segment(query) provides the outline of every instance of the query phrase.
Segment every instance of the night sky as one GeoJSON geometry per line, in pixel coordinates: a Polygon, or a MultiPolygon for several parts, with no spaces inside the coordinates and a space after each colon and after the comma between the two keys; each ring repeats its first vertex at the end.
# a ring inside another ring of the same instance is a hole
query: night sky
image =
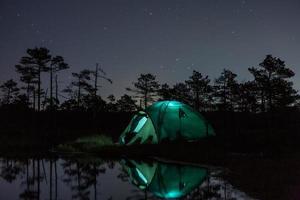
{"type": "MultiPolygon", "coordinates": [[[[0,83],[12,77],[17,79],[14,67],[25,53],[26,49],[43,46],[49,48],[53,55],[61,55],[70,64],[71,68],[60,75],[60,82],[64,86],[70,82],[71,72],[77,72],[84,68],[94,69],[96,61],[100,63],[109,76],[115,82],[111,85],[105,82],[99,92],[106,98],[110,93],[119,96],[126,92],[125,87],[131,86],[131,82],[135,80],[140,73],[154,73],[161,83],[167,82],[171,84],[185,80],[190,76],[193,69],[208,75],[213,79],[219,75],[223,68],[227,68],[238,74],[240,82],[252,78],[246,68],[253,66],[257,66],[267,54],[271,54],[284,60],[296,73],[294,80],[297,89],[300,89],[300,0],[272,0],[268,1],[256,0],[136,0],[79,1],[45,0],[0,0],[0,83]]],[[[49,85],[46,78],[42,85],[49,85]]]]}

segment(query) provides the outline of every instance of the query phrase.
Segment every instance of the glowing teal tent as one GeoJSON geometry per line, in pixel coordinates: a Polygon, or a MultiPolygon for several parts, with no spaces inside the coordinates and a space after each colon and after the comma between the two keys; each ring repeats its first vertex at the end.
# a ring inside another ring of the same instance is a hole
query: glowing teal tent
{"type": "Polygon", "coordinates": [[[183,140],[188,141],[197,140],[204,137],[211,136],[215,134],[213,129],[210,124],[206,121],[202,115],[187,105],[177,101],[159,101],[148,107],[145,111],[141,111],[136,114],[131,121],[124,131],[121,135],[119,141],[120,144],[128,144],[151,143],[158,143],[165,140],[183,140]]]}
{"type": "Polygon", "coordinates": [[[151,163],[139,162],[132,160],[122,160],[121,163],[126,173],[127,173],[132,184],[136,185],[139,189],[150,192],[156,196],[162,198],[179,198],[187,194],[191,191],[198,186],[203,183],[207,175],[207,169],[192,166],[182,165],[177,165],[154,162],[151,163]]]}

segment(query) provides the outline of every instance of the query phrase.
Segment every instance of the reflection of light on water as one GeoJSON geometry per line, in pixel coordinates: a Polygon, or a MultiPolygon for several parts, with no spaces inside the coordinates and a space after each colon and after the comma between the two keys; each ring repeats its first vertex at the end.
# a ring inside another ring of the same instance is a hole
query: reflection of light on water
{"type": "Polygon", "coordinates": [[[197,181],[196,187],[188,187],[193,185],[193,180],[189,177],[194,177],[205,171],[199,170],[193,167],[187,167],[169,164],[151,165],[140,162],[135,162],[131,164],[140,164],[136,167],[130,166],[134,171],[133,175],[138,176],[135,183],[139,183],[140,190],[136,190],[136,186],[129,182],[130,178],[125,173],[119,164],[111,165],[103,161],[95,162],[91,160],[66,160],[62,159],[54,160],[50,163],[49,159],[37,159],[29,158],[26,162],[17,160],[12,160],[0,158],[0,199],[19,199],[20,195],[26,195],[28,191],[39,193],[41,199],[51,199],[55,194],[57,188],[57,199],[70,199],[74,196],[79,195],[84,195],[88,199],[100,199],[95,197],[100,195],[105,199],[120,199],[138,197],[143,200],[146,194],[149,199],[170,199],[179,198],[183,200],[202,199],[207,199],[208,195],[212,199],[253,199],[244,192],[239,190],[227,180],[223,178],[223,169],[210,169],[209,174],[201,184],[197,181]],[[34,180],[31,185],[27,185],[26,172],[28,177],[34,180]],[[102,172],[95,174],[94,169],[106,169],[102,172]],[[52,184],[46,183],[46,177],[52,180],[52,184]],[[164,179],[159,182],[159,178],[164,179]],[[40,180],[39,187],[37,181],[40,180]],[[193,173],[190,171],[194,169],[193,173]],[[40,178],[37,178],[38,174],[40,178]],[[115,192],[117,188],[118,192],[115,192]]]}
{"type": "Polygon", "coordinates": [[[142,174],[138,168],[136,168],[136,170],[138,173],[139,177],[143,180],[146,185],[148,181],[147,180],[143,174],[142,174]]]}
{"type": "Polygon", "coordinates": [[[180,191],[172,191],[168,192],[165,196],[167,198],[175,198],[179,197],[183,195],[180,191]]]}

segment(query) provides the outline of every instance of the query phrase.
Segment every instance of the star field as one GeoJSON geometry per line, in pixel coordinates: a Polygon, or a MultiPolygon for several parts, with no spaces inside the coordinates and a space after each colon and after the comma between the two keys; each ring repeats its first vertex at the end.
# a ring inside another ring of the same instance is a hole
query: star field
{"type": "Polygon", "coordinates": [[[99,62],[107,73],[114,81],[112,85],[104,83],[100,91],[104,98],[111,94],[119,96],[126,92],[124,88],[130,86],[131,82],[136,79],[139,73],[154,73],[160,82],[172,84],[187,79],[191,74],[193,70],[197,70],[213,79],[219,75],[223,68],[228,68],[238,74],[240,80],[246,80],[251,78],[246,68],[253,66],[257,66],[267,53],[282,58],[297,73],[294,80],[296,87],[300,89],[300,55],[300,44],[299,40],[300,30],[300,2],[296,0],[279,1],[235,0],[226,1],[218,0],[191,1],[179,0],[144,0],[70,1],[30,0],[26,1],[8,0],[1,0],[0,8],[0,83],[12,77],[17,79],[14,66],[25,53],[26,49],[41,45],[49,48],[53,55],[62,55],[72,68],[60,74],[62,87],[69,83],[71,72],[77,72],[85,68],[94,69],[95,63],[99,62]]]}

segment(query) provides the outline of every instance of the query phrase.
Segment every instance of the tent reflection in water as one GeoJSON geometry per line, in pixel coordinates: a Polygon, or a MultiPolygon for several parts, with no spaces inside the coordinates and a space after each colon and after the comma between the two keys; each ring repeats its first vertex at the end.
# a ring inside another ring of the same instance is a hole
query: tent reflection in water
{"type": "Polygon", "coordinates": [[[207,169],[192,166],[182,165],[178,165],[168,164],[156,162],[149,163],[143,162],[138,162],[131,160],[122,160],[121,163],[124,169],[129,176],[131,182],[139,188],[144,191],[149,192],[160,198],[178,198],[184,196],[190,192],[198,186],[203,183],[207,175],[207,169]]]}
{"type": "Polygon", "coordinates": [[[202,115],[187,105],[177,101],[158,101],[149,107],[144,110],[146,111],[141,111],[135,115],[125,130],[121,135],[119,141],[120,144],[137,144],[150,143],[155,144],[167,140],[169,141],[176,140],[192,141],[209,136],[215,135],[214,131],[210,124],[206,121],[202,115]]]}

